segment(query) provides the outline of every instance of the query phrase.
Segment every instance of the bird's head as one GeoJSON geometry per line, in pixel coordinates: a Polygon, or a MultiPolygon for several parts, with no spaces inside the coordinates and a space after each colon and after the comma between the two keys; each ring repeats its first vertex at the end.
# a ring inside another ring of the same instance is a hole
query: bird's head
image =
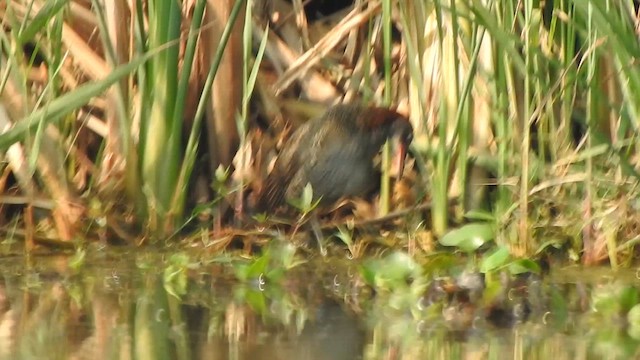
{"type": "Polygon", "coordinates": [[[375,142],[380,146],[389,139],[394,148],[395,156],[394,162],[398,170],[398,180],[402,177],[407,150],[413,139],[413,128],[408,118],[393,110],[385,108],[371,107],[362,113],[358,120],[359,127],[366,133],[370,133],[375,142]]]}

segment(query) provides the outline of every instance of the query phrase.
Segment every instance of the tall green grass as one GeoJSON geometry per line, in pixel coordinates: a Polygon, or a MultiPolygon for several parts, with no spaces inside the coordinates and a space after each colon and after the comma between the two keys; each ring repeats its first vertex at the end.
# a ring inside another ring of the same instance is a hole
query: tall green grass
{"type": "MultiPolygon", "coordinates": [[[[129,50],[133,55],[130,62],[118,66],[119,53],[108,32],[108,20],[99,2],[93,3],[106,58],[114,70],[103,79],[89,82],[69,92],[48,98],[33,109],[25,109],[26,117],[16,120],[13,127],[0,136],[0,150],[5,150],[14,143],[27,141],[32,132],[41,133],[44,127],[51,125],[62,129],[67,116],[109,89],[114,90],[112,100],[116,104],[115,115],[117,121],[109,123],[111,138],[106,138],[105,143],[116,139],[121,146],[112,150],[115,157],[124,161],[127,200],[135,206],[139,222],[145,224],[145,232],[157,238],[169,235],[182,224],[188,184],[193,165],[206,101],[233,24],[243,6],[243,1],[236,2],[207,78],[188,143],[184,145],[182,131],[185,100],[206,1],[197,0],[187,35],[181,32],[184,20],[179,2],[147,1],[137,0],[129,26],[134,29],[135,47],[129,50]],[[183,54],[179,51],[181,39],[187,39],[183,54]],[[113,86],[127,83],[131,88],[113,86]]],[[[33,40],[39,48],[62,49],[61,29],[66,19],[65,12],[71,1],[59,1],[48,4],[36,13],[21,14],[23,24],[13,23],[11,37],[3,37],[3,62],[11,65],[6,68],[5,81],[12,76],[23,83],[27,82],[25,73],[20,71],[29,65],[10,49],[21,49],[33,40]]],[[[60,62],[61,54],[47,52],[50,68],[60,62]]],[[[118,201],[118,195],[114,193],[104,201],[111,202],[118,201]]],[[[36,147],[32,147],[31,156],[41,157],[36,147]]],[[[50,84],[59,83],[56,77],[49,79],[50,84]]],[[[97,159],[97,164],[108,166],[102,159],[97,159]]],[[[103,156],[112,156],[106,151],[102,151],[103,156]]],[[[27,93],[28,101],[34,96],[27,93]]]]}
{"type": "MultiPolygon", "coordinates": [[[[435,1],[431,7],[420,2],[399,3],[408,57],[409,89],[417,89],[411,105],[433,111],[414,111],[415,115],[437,113],[435,131],[427,131],[426,138],[433,139],[435,149],[431,153],[426,146],[423,155],[432,170],[429,175],[433,200],[432,224],[436,233],[443,234],[451,221],[446,203],[447,195],[459,196],[465,213],[479,209],[490,209],[496,222],[499,242],[509,246],[515,254],[530,254],[545,245],[538,238],[545,233],[567,240],[577,249],[592,257],[604,233],[617,234],[616,240],[608,243],[609,250],[624,241],[624,227],[638,219],[622,217],[607,226],[609,230],[600,227],[603,213],[623,210],[611,206],[610,201],[625,194],[621,184],[637,183],[637,164],[632,159],[637,146],[629,146],[637,136],[635,121],[638,101],[637,88],[638,64],[631,60],[637,56],[638,38],[634,30],[634,10],[632,1],[505,1],[476,1],[469,2],[435,1]],[[466,201],[465,185],[475,181],[496,184],[495,191],[480,204],[466,201]],[[470,178],[469,167],[483,166],[492,178],[470,178]],[[470,140],[485,130],[493,134],[485,145],[470,140]],[[486,113],[472,111],[478,102],[487,101],[491,110],[486,113]],[[610,150],[594,155],[595,147],[601,144],[610,150]],[[607,184],[601,179],[608,176],[617,180],[607,184]],[[434,88],[426,88],[430,75],[434,88]],[[435,72],[423,64],[435,64],[435,72]],[[473,127],[479,123],[488,124],[483,128],[473,127]]],[[[609,251],[609,258],[615,260],[616,252],[609,251]]],[[[433,119],[413,118],[419,122],[433,119]]]]}

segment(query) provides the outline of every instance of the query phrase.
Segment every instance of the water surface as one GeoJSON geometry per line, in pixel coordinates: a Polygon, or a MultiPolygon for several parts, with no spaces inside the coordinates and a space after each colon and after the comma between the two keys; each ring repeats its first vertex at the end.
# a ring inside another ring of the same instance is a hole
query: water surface
{"type": "Polygon", "coordinates": [[[425,277],[422,284],[390,287],[387,291],[375,291],[361,280],[359,264],[355,261],[318,259],[309,261],[283,273],[276,281],[263,277],[238,280],[238,261],[221,259],[206,261],[187,254],[182,257],[160,252],[107,251],[103,249],[82,254],[23,257],[19,255],[0,257],[0,359],[400,359],[627,359],[640,357],[640,283],[635,271],[614,272],[604,269],[555,268],[548,276],[514,279],[484,280],[481,288],[463,287],[461,277],[425,277]]]}

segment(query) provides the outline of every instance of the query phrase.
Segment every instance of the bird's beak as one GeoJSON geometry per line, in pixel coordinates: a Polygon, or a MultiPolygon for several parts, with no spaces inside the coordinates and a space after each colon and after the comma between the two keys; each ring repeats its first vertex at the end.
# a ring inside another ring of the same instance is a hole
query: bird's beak
{"type": "Polygon", "coordinates": [[[402,179],[404,168],[407,149],[407,145],[402,141],[401,142],[398,138],[396,146],[397,147],[394,161],[396,166],[397,172],[397,176],[396,180],[398,181],[402,179]]]}

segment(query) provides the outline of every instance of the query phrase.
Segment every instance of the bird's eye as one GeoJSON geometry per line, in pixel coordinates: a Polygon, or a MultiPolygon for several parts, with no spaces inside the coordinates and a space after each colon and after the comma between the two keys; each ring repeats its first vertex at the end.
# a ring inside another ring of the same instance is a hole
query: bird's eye
{"type": "Polygon", "coordinates": [[[408,144],[412,142],[413,138],[413,134],[414,133],[411,132],[407,133],[407,134],[405,138],[406,143],[408,144]]]}

